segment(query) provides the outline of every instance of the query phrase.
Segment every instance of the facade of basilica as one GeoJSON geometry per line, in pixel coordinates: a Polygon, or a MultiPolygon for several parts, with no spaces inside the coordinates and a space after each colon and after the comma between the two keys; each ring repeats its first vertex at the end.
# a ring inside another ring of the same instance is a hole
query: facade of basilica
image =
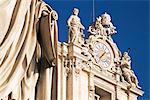
{"type": "Polygon", "coordinates": [[[60,76],[58,80],[59,80],[59,92],[61,100],[137,100],[137,96],[142,96],[143,92],[138,84],[137,78],[132,69],[131,64],[131,59],[129,55],[130,50],[129,49],[122,54],[117,45],[110,36],[117,34],[116,28],[111,21],[111,16],[105,12],[105,13],[95,19],[97,20],[91,24],[88,29],[89,35],[88,39],[84,39],[84,32],[83,34],[84,27],[82,24],[78,15],[79,10],[75,7],[72,14],[67,22],[69,27],[68,32],[68,43],[59,43],[58,48],[58,64],[59,72],[58,76],[60,76]]]}
{"type": "Polygon", "coordinates": [[[131,63],[131,59],[129,54],[130,50],[128,50],[122,54],[117,45],[113,40],[111,36],[117,34],[116,28],[113,24],[111,20],[111,16],[106,12],[96,18],[96,21],[91,24],[88,29],[89,37],[85,40],[83,31],[86,28],[82,24],[80,18],[78,17],[79,9],[74,8],[72,14],[69,18],[67,22],[68,26],[68,42],[59,43],[58,38],[58,28],[57,23],[58,17],[57,12],[52,9],[51,7],[41,0],[1,0],[0,3],[0,72],[0,100],[137,100],[137,97],[143,95],[143,92],[138,84],[138,80],[132,69],[131,63]]]}

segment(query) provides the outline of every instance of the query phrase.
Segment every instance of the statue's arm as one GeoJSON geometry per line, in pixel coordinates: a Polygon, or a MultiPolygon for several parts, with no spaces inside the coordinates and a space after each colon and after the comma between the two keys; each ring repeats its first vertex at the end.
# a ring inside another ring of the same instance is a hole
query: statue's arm
{"type": "Polygon", "coordinates": [[[72,15],[71,15],[68,20],[67,23],[68,27],[72,26],[71,25],[72,15]]]}

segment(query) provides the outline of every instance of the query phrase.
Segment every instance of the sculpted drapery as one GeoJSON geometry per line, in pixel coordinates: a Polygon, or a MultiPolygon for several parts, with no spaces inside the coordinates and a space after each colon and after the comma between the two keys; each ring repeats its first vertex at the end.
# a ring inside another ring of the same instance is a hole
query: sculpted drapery
{"type": "Polygon", "coordinates": [[[56,21],[57,19],[57,15],[55,11],[50,7],[40,0],[2,0],[0,3],[0,60],[0,99],[4,99],[27,100],[56,100],[56,80],[57,52],[56,54],[57,46],[57,25],[56,21]]]}

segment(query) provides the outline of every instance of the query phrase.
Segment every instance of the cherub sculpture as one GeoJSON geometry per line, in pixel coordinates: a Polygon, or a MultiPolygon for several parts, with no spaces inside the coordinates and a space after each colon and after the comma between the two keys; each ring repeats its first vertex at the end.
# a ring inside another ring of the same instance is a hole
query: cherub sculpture
{"type": "Polygon", "coordinates": [[[128,52],[124,52],[121,62],[122,75],[123,75],[125,81],[126,81],[132,86],[134,86],[140,88],[138,85],[138,81],[137,78],[131,68],[131,59],[129,55],[128,56],[128,52]]]}
{"type": "Polygon", "coordinates": [[[101,17],[100,16],[96,18],[95,27],[97,31],[98,35],[104,35],[103,32],[103,27],[101,23],[101,17]]]}
{"type": "Polygon", "coordinates": [[[78,16],[79,10],[76,8],[74,8],[73,11],[73,13],[70,17],[67,22],[69,29],[69,38],[68,42],[70,43],[71,42],[75,42],[77,40],[79,43],[81,39],[82,39],[83,35],[83,30],[85,29],[83,25],[82,25],[79,17],[78,16]]]}
{"type": "Polygon", "coordinates": [[[101,17],[99,17],[101,16],[97,17],[95,22],[91,23],[93,24],[89,26],[88,33],[89,31],[91,35],[99,35],[97,36],[103,35],[103,27],[101,23],[101,17]]]}

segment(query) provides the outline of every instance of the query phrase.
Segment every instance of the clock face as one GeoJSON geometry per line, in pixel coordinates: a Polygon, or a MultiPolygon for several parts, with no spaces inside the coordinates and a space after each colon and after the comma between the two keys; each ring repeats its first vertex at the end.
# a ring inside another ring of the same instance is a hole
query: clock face
{"type": "Polygon", "coordinates": [[[104,68],[108,68],[111,64],[111,60],[112,62],[111,58],[112,60],[111,51],[108,46],[103,43],[99,42],[95,44],[94,49],[94,56],[96,61],[100,66],[104,68]]]}

